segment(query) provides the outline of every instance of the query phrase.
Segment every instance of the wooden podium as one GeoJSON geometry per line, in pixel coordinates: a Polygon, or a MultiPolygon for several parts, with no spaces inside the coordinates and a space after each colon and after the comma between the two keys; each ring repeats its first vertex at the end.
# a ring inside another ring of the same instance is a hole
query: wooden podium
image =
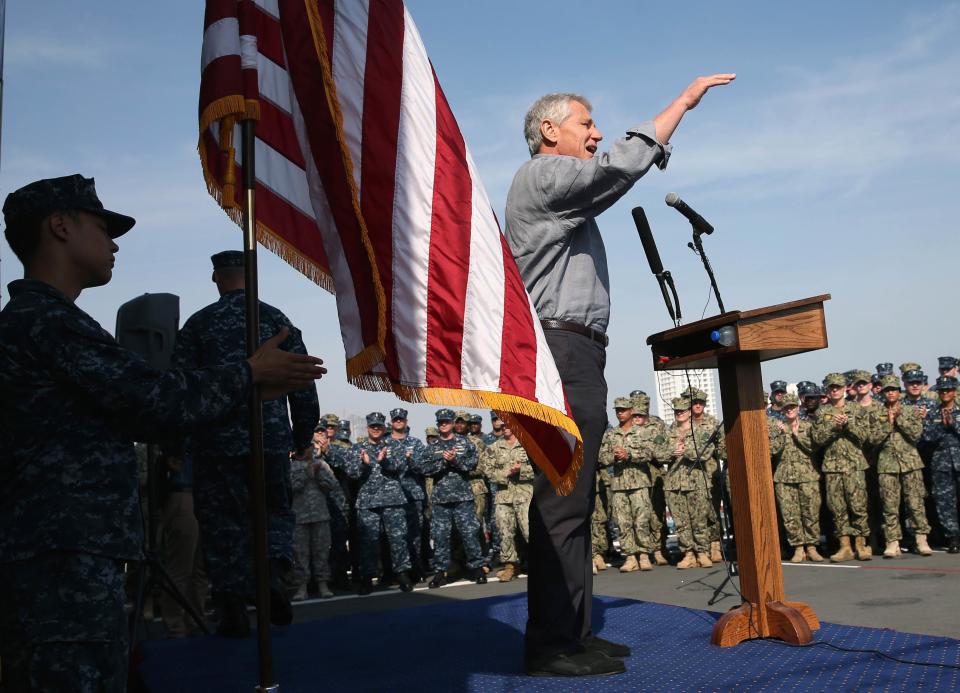
{"type": "Polygon", "coordinates": [[[724,614],[713,628],[711,642],[722,647],[734,646],[747,639],[774,637],[799,645],[812,641],[812,633],[820,624],[813,610],[805,603],[785,601],[776,511],[760,362],[828,347],[823,304],[831,295],[823,295],[751,311],[732,311],[650,336],[647,340],[652,349],[655,370],[676,370],[686,368],[718,368],[723,409],[733,514],[743,603],[724,614]],[[711,340],[711,332],[729,325],[736,333],[736,342],[724,347],[711,340]]]}

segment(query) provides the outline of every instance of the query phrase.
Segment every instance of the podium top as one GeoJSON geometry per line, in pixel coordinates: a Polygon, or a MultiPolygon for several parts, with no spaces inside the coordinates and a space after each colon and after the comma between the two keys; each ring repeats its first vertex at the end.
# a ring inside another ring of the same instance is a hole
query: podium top
{"type": "Polygon", "coordinates": [[[746,311],[731,311],[652,335],[646,341],[652,348],[655,370],[671,370],[679,367],[716,368],[721,357],[745,353],[756,354],[761,362],[828,347],[823,307],[823,303],[831,298],[830,293],[818,296],[746,311]],[[736,338],[733,344],[724,347],[711,339],[711,332],[728,326],[734,329],[736,338]]]}

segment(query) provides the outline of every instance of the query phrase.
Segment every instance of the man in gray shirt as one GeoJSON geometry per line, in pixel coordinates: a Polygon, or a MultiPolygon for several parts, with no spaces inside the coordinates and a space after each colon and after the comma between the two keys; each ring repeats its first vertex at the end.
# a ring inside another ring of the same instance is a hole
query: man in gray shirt
{"type": "Polygon", "coordinates": [[[684,114],[696,106],[709,88],[730,83],[736,75],[722,74],[698,78],[656,118],[629,129],[605,154],[595,154],[602,136],[593,120],[588,99],[575,94],[548,94],[534,103],[525,117],[525,134],[532,158],[518,170],[507,197],[505,234],[543,327],[584,444],[584,463],[575,488],[568,497],[556,495],[544,474],[536,475],[530,513],[528,616],[525,646],[526,673],[539,676],[580,676],[623,672],[625,667],[618,657],[630,656],[629,647],[597,638],[591,632],[592,579],[589,522],[594,503],[594,480],[601,437],[605,428],[607,388],[603,375],[610,307],[606,255],[595,217],[619,200],[654,163],[664,169],[670,154],[669,140],[684,114]]]}

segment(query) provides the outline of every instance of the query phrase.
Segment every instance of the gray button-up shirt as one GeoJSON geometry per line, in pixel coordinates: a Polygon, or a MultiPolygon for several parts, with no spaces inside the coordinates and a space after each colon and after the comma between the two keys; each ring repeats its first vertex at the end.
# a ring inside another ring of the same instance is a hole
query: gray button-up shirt
{"type": "Polygon", "coordinates": [[[614,142],[610,151],[587,159],[556,155],[536,155],[519,169],[507,194],[505,236],[516,260],[521,275],[540,318],[572,321],[606,333],[610,310],[608,269],[604,245],[595,218],[621,198],[653,164],[665,169],[672,148],[658,143],[653,122],[648,120],[614,142]]]}

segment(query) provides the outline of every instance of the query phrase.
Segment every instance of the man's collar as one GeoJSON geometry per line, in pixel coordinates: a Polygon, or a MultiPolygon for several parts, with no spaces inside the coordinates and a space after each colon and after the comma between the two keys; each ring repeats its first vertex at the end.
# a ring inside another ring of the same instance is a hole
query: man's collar
{"type": "Polygon", "coordinates": [[[62,301],[72,306],[76,304],[65,295],[65,294],[51,285],[40,280],[26,278],[12,281],[8,284],[8,290],[11,298],[23,293],[32,292],[39,293],[62,301]]]}

